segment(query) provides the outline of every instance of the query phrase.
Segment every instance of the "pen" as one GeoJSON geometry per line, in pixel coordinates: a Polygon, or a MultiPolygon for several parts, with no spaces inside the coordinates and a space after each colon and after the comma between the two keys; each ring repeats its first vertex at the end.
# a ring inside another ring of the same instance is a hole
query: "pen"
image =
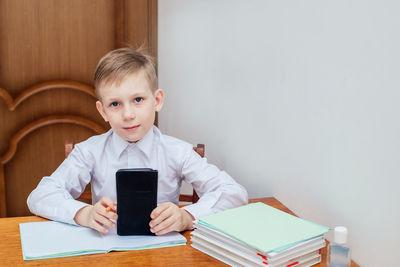
{"type": "MultiPolygon", "coordinates": [[[[109,212],[111,209],[111,207],[109,206],[106,207],[106,212],[109,212]]],[[[117,205],[117,202],[114,202],[114,205],[117,205]]]]}

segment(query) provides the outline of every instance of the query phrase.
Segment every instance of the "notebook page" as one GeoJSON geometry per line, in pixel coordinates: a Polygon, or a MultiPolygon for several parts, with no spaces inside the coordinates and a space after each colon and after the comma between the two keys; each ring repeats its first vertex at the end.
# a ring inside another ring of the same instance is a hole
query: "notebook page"
{"type": "Polygon", "coordinates": [[[105,247],[107,247],[109,251],[113,250],[117,251],[126,250],[133,250],[154,248],[177,245],[182,245],[186,244],[186,238],[180,234],[176,232],[172,232],[161,236],[143,235],[125,236],[118,236],[113,228],[108,234],[102,234],[103,243],[105,247]]]}
{"type": "Polygon", "coordinates": [[[106,250],[103,246],[101,235],[96,231],[88,228],[52,221],[46,222],[20,223],[20,229],[21,241],[24,259],[29,259],[55,257],[64,257],[70,255],[78,255],[99,253],[106,252],[106,250]]]}

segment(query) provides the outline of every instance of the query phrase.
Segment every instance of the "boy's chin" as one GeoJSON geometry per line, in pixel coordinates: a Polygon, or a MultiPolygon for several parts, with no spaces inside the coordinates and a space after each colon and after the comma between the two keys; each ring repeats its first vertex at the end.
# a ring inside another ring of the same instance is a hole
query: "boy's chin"
{"type": "Polygon", "coordinates": [[[137,136],[136,138],[130,137],[126,137],[124,138],[127,142],[131,143],[135,143],[141,140],[142,137],[138,138],[137,136]]]}

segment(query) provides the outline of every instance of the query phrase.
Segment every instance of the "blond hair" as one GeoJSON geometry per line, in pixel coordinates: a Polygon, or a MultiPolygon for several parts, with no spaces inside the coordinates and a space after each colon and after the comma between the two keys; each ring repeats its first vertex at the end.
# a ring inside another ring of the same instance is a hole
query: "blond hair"
{"type": "Polygon", "coordinates": [[[99,87],[108,84],[116,83],[117,85],[128,75],[133,74],[141,70],[144,70],[149,82],[150,87],[154,92],[157,88],[157,78],[154,61],[152,57],[144,53],[140,50],[137,50],[127,47],[114,50],[105,55],[98,63],[94,77],[94,84],[98,98],[99,96],[99,87]]]}

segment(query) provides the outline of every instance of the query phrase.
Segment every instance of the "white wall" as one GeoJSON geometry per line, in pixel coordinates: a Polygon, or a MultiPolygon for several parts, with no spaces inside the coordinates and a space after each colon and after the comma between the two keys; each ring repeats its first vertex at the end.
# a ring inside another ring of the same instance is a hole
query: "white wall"
{"type": "Polygon", "coordinates": [[[349,243],[352,249],[352,259],[363,266],[397,266],[400,235],[400,198],[397,192],[400,185],[400,126],[399,122],[400,106],[400,1],[338,0],[334,1],[308,0],[277,1],[267,0],[160,0],[159,5],[159,69],[160,87],[166,91],[166,103],[160,115],[160,127],[163,132],[194,143],[205,142],[208,159],[229,173],[248,190],[250,197],[274,196],[300,216],[328,226],[343,225],[349,227],[349,243]]]}

